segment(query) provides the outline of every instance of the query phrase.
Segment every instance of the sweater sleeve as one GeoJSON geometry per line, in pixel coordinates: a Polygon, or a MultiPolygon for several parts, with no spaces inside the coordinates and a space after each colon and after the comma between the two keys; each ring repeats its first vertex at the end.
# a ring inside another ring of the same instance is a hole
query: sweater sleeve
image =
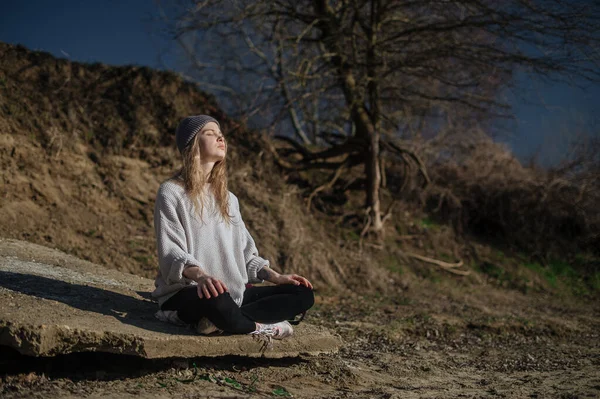
{"type": "Polygon", "coordinates": [[[175,283],[191,283],[191,280],[183,276],[183,272],[186,267],[192,265],[201,267],[198,261],[187,252],[187,243],[183,227],[177,215],[177,201],[175,195],[168,190],[161,188],[158,193],[155,206],[154,220],[158,254],[160,274],[168,286],[175,283]]]}
{"type": "Polygon", "coordinates": [[[239,220],[241,232],[242,248],[243,248],[244,256],[248,277],[250,283],[261,283],[264,281],[257,277],[257,273],[264,267],[269,267],[271,262],[259,256],[254,240],[244,224],[239,208],[239,203],[236,197],[232,195],[240,219],[239,220]]]}

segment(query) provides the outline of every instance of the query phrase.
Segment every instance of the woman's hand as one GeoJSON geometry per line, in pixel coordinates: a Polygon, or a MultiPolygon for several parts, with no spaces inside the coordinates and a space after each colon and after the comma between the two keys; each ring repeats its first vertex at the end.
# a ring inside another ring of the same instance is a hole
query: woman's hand
{"type": "Polygon", "coordinates": [[[197,289],[198,295],[200,299],[205,298],[217,297],[220,294],[222,294],[228,290],[224,283],[217,279],[206,275],[200,267],[195,265],[190,265],[183,270],[183,276],[189,279],[196,281],[198,285],[197,289]]]}
{"type": "Polygon", "coordinates": [[[220,294],[222,294],[228,290],[224,283],[217,279],[209,276],[203,275],[196,280],[198,284],[197,291],[200,299],[204,298],[209,299],[212,297],[216,297],[220,294]]]}
{"type": "Polygon", "coordinates": [[[278,285],[283,284],[290,284],[298,286],[303,285],[308,288],[313,289],[312,284],[305,278],[296,274],[288,274],[282,275],[278,273],[274,270],[269,267],[264,267],[258,271],[257,276],[260,279],[265,280],[278,285]]]}
{"type": "Polygon", "coordinates": [[[270,282],[280,285],[283,284],[290,284],[298,286],[302,285],[308,288],[313,289],[312,284],[305,278],[299,275],[295,274],[286,274],[282,275],[277,273],[276,275],[271,276],[270,282]]]}

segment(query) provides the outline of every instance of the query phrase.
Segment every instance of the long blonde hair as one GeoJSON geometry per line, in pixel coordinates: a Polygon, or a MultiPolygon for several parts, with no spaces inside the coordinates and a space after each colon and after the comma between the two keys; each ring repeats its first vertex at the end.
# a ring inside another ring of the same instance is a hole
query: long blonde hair
{"type": "Polygon", "coordinates": [[[214,195],[219,212],[228,225],[231,221],[231,216],[229,213],[229,203],[228,186],[226,170],[226,162],[227,144],[225,140],[225,155],[222,161],[216,162],[207,178],[203,172],[201,162],[199,132],[193,140],[183,151],[182,168],[175,174],[174,178],[178,178],[182,180],[186,192],[192,201],[196,212],[202,221],[206,198],[205,187],[206,183],[212,183],[210,188],[214,195]]]}

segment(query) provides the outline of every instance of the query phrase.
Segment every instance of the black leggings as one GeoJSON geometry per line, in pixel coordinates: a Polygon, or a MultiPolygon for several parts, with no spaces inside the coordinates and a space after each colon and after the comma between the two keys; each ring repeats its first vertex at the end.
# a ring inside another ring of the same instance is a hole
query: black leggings
{"type": "Polygon", "coordinates": [[[179,319],[188,324],[196,324],[201,318],[206,317],[218,328],[228,333],[239,334],[249,333],[255,331],[255,322],[264,323],[274,323],[292,319],[297,315],[307,311],[314,303],[313,290],[303,286],[284,285],[253,287],[247,288],[244,293],[242,304],[239,308],[228,292],[209,298],[199,298],[197,291],[197,286],[193,285],[184,288],[164,303],[160,309],[165,310],[177,310],[179,319]]]}

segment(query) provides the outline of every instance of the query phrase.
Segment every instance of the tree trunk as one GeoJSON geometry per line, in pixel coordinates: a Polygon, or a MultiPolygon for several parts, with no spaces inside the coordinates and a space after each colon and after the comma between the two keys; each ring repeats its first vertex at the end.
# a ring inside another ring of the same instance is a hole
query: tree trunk
{"type": "Polygon", "coordinates": [[[371,221],[372,225],[372,229],[376,234],[378,238],[382,238],[383,232],[383,227],[380,203],[380,197],[379,193],[381,184],[381,175],[379,165],[379,140],[380,142],[379,132],[376,131],[369,136],[369,147],[367,159],[365,165],[367,181],[367,201],[366,205],[370,212],[371,221]]]}
{"type": "MultiPolygon", "coordinates": [[[[366,206],[369,210],[371,221],[370,227],[380,239],[383,232],[383,224],[382,220],[379,194],[381,182],[381,176],[379,164],[380,153],[379,149],[380,133],[378,110],[374,110],[376,115],[373,121],[365,107],[361,92],[357,86],[352,67],[348,60],[341,56],[344,52],[337,19],[335,13],[326,0],[314,0],[314,6],[317,14],[323,18],[317,25],[322,32],[323,43],[327,43],[331,52],[337,56],[332,58],[333,65],[338,69],[342,90],[347,104],[351,111],[352,118],[356,127],[356,137],[363,140],[369,147],[365,163],[365,169],[367,182],[366,193],[366,206]],[[329,40],[332,36],[336,40],[329,40]]],[[[379,101],[378,96],[372,94],[377,92],[376,86],[370,85],[372,107],[379,107],[379,101]]],[[[371,64],[375,64],[374,53],[370,53],[371,64]]],[[[371,34],[370,40],[374,41],[375,37],[371,34]]]]}
{"type": "Polygon", "coordinates": [[[353,113],[356,129],[356,136],[362,139],[368,147],[367,155],[365,159],[366,191],[366,206],[369,211],[369,215],[371,219],[371,231],[375,232],[378,239],[383,237],[383,225],[380,202],[381,173],[380,162],[380,132],[373,124],[369,118],[369,116],[365,109],[361,107],[356,107],[353,113]]]}
{"type": "Polygon", "coordinates": [[[367,86],[369,110],[371,126],[369,137],[369,150],[367,160],[367,205],[370,210],[372,228],[378,239],[383,239],[383,224],[380,206],[380,191],[382,175],[380,152],[380,140],[381,122],[380,113],[381,109],[377,65],[377,35],[380,30],[380,2],[375,0],[371,2],[370,19],[370,28],[367,34],[369,41],[367,53],[367,67],[368,81],[367,86]]]}

